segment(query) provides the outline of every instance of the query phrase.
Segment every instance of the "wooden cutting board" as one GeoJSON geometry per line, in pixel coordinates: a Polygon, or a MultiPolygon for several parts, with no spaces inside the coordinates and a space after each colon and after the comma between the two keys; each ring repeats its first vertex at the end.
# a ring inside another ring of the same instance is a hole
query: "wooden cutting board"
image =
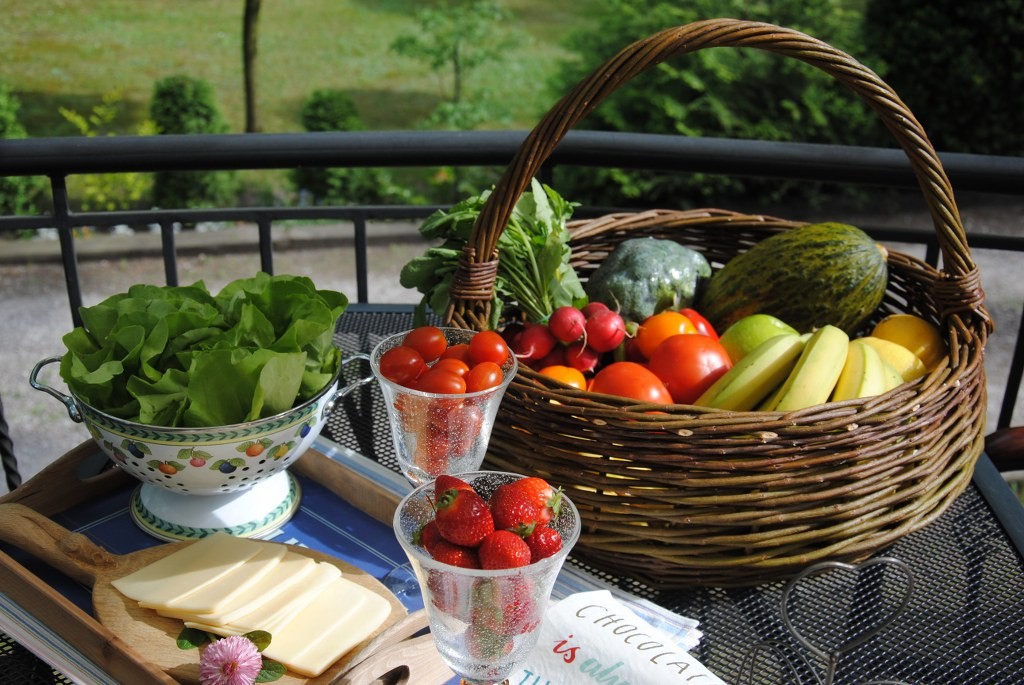
{"type": "MultiPolygon", "coordinates": [[[[192,543],[188,542],[168,543],[123,555],[111,554],[81,534],[69,531],[47,517],[20,503],[0,504],[0,539],[29,553],[91,589],[95,614],[99,622],[124,641],[132,645],[151,662],[182,683],[198,683],[199,650],[180,650],[175,640],[184,627],[182,621],[159,616],[155,611],[141,608],[114,588],[111,582],[192,543]]],[[[308,679],[289,672],[277,683],[320,685],[331,683],[358,685],[364,683],[403,682],[442,683],[451,675],[442,665],[429,635],[408,639],[427,624],[422,611],[407,617],[405,607],[386,587],[370,574],[339,559],[312,549],[287,545],[291,551],[337,566],[348,579],[385,597],[391,605],[391,612],[383,625],[362,643],[345,655],[318,677],[308,679]]]]}

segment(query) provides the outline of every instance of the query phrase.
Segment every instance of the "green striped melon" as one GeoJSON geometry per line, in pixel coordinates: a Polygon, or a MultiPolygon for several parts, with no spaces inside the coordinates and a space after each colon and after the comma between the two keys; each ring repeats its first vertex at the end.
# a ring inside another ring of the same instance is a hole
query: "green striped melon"
{"type": "Polygon", "coordinates": [[[841,223],[827,222],[802,226],[773,235],[734,257],[714,273],[698,299],[698,309],[718,331],[724,331],[733,323],[748,315],[762,313],[773,315],[803,333],[830,324],[853,336],[865,323],[882,301],[888,282],[887,251],[859,228],[841,223]]]}

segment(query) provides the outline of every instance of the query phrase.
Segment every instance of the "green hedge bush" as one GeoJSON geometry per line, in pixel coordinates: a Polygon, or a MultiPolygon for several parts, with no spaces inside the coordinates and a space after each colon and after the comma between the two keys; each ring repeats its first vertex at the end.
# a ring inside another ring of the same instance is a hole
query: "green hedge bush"
{"type": "MultiPolygon", "coordinates": [[[[182,75],[177,75],[162,79],[156,83],[150,105],[150,117],[154,123],[158,134],[217,134],[227,132],[228,127],[216,105],[211,86],[205,81],[182,75]]],[[[188,208],[218,206],[233,203],[238,190],[237,176],[232,172],[201,170],[203,171],[159,172],[154,175],[153,199],[157,206],[165,208],[188,208]]]]}
{"type": "MultiPolygon", "coordinates": [[[[300,195],[308,194],[312,204],[372,204],[404,196],[405,192],[397,187],[390,175],[385,170],[362,168],[334,168],[302,167],[291,173],[293,185],[300,195]]],[[[355,104],[347,92],[336,89],[327,88],[314,90],[304,104],[300,116],[304,130],[311,132],[358,131],[366,128],[355,104]]]]}
{"type": "Polygon", "coordinates": [[[1019,0],[988,0],[979,4],[958,0],[869,0],[865,11],[864,34],[867,45],[885,64],[880,70],[887,83],[893,87],[922,124],[938,150],[984,154],[1023,155],[1024,148],[1024,3],[1019,0]]]}
{"type": "MultiPolygon", "coordinates": [[[[13,215],[25,213],[33,209],[39,191],[42,185],[42,179],[38,177],[6,177],[0,177],[0,215],[13,215]]],[[[20,105],[18,98],[12,93],[6,85],[0,82],[0,139],[22,139],[27,137],[26,131],[20,122],[18,116],[20,105]]]]}
{"type": "MultiPolygon", "coordinates": [[[[707,49],[675,58],[636,77],[605,100],[577,128],[712,137],[840,144],[873,144],[883,140],[879,123],[866,105],[838,82],[803,62],[754,49],[707,49]]],[[[805,3],[801,0],[765,0],[754,4],[743,0],[693,0],[683,3],[648,0],[606,0],[594,16],[595,26],[568,36],[568,46],[578,57],[563,67],[553,85],[557,94],[566,93],[590,72],[628,44],[665,28],[712,17],[726,16],[768,22],[803,31],[861,59],[865,53],[859,29],[859,15],[838,0],[805,3]]],[[[668,207],[720,205],[735,198],[773,203],[797,193],[806,199],[821,191],[817,184],[718,177],[704,174],[685,175],[620,169],[559,169],[555,186],[565,195],[579,201],[610,205],[651,204],[668,207]]]]}

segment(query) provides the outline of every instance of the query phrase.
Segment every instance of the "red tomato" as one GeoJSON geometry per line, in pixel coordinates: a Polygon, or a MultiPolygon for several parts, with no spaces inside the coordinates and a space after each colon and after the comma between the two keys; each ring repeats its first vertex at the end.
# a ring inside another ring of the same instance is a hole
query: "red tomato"
{"type": "Polygon", "coordinates": [[[651,371],[662,380],[676,403],[691,404],[721,376],[732,367],[732,362],[727,352],[717,340],[701,334],[680,334],[669,338],[662,342],[653,353],[648,365],[651,371]]]}
{"type": "Polygon", "coordinates": [[[697,329],[691,321],[684,315],[674,311],[663,311],[645,319],[641,324],[636,334],[636,342],[641,352],[648,360],[661,342],[671,336],[684,333],[696,333],[697,329]]]}
{"type": "Polygon", "coordinates": [[[469,347],[468,343],[459,343],[454,345],[449,345],[441,355],[441,359],[453,358],[458,359],[466,363],[468,367],[471,363],[469,355],[469,347]]]}
{"type": "Polygon", "coordinates": [[[381,375],[393,382],[402,385],[407,385],[418,378],[426,368],[424,360],[418,351],[408,346],[400,345],[384,352],[381,356],[379,362],[379,368],[381,375]]]}
{"type": "Polygon", "coordinates": [[[470,370],[469,364],[461,360],[453,358],[441,358],[430,367],[432,369],[443,369],[451,372],[461,377],[466,377],[470,370]]]}
{"type": "Polygon", "coordinates": [[[623,396],[641,401],[662,404],[672,404],[672,397],[662,381],[646,367],[634,362],[622,361],[611,363],[600,370],[592,380],[589,388],[591,392],[623,396]]]}
{"type": "Polygon", "coordinates": [[[462,394],[466,392],[466,382],[462,376],[447,370],[430,368],[417,379],[416,389],[420,391],[435,394],[462,394]]]}
{"type": "Polygon", "coordinates": [[[466,383],[466,392],[472,393],[489,389],[500,385],[504,377],[501,367],[493,362],[485,361],[472,367],[465,377],[466,383]]]}
{"type": "Polygon", "coordinates": [[[698,333],[712,338],[718,340],[719,336],[709,321],[702,315],[692,308],[685,308],[679,311],[690,320],[696,328],[698,333]]]}
{"type": "Polygon", "coordinates": [[[506,361],[510,353],[508,345],[499,333],[487,330],[479,332],[471,337],[469,344],[469,354],[471,361],[475,364],[488,361],[501,365],[506,361]]]}
{"type": "Polygon", "coordinates": [[[403,340],[403,345],[416,349],[427,364],[438,359],[447,347],[447,340],[440,328],[433,326],[422,326],[409,331],[403,340]]]}

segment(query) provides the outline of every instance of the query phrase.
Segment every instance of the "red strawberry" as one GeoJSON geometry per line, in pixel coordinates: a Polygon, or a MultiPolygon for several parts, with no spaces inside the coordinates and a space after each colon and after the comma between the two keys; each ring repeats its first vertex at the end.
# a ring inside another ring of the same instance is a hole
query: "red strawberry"
{"type": "Polygon", "coordinates": [[[556,516],[562,507],[562,488],[554,489],[546,479],[535,476],[529,476],[501,486],[518,491],[528,499],[534,501],[541,510],[541,515],[537,523],[546,523],[556,516]]]}
{"type": "Polygon", "coordinates": [[[495,530],[485,537],[477,550],[482,568],[490,570],[514,568],[529,565],[531,557],[530,549],[523,539],[513,532],[506,530],[495,530]]]}
{"type": "Polygon", "coordinates": [[[470,548],[454,544],[443,539],[439,539],[434,545],[431,554],[432,558],[440,562],[463,568],[474,569],[479,569],[481,566],[477,552],[475,549],[470,548]]]}
{"type": "Polygon", "coordinates": [[[434,505],[436,520],[440,534],[446,540],[457,545],[475,547],[494,530],[493,518],[487,504],[479,494],[471,490],[448,489],[437,499],[434,505]]]}
{"type": "Polygon", "coordinates": [[[439,531],[437,524],[435,520],[431,520],[422,527],[414,537],[413,542],[423,547],[428,553],[433,554],[433,549],[437,542],[443,539],[439,531]]]}
{"type": "Polygon", "coordinates": [[[522,537],[530,533],[539,522],[543,515],[541,508],[524,493],[511,489],[503,490],[504,486],[500,486],[491,497],[489,504],[496,529],[511,531],[522,537]]]}
{"type": "Polygon", "coordinates": [[[556,530],[546,525],[537,527],[524,539],[531,552],[531,563],[553,555],[560,551],[563,545],[560,533],[556,530]]]}
{"type": "Polygon", "coordinates": [[[445,491],[450,489],[467,490],[473,490],[472,486],[463,480],[454,476],[446,474],[440,474],[435,480],[435,499],[439,499],[445,491]]]}

